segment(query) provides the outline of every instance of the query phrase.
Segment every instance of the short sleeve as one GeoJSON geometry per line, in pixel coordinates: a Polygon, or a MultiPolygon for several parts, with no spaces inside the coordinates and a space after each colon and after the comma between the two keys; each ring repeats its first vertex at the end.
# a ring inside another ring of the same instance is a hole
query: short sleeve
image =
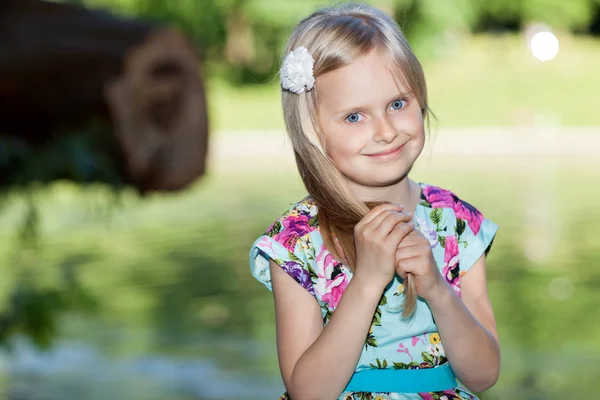
{"type": "Polygon", "coordinates": [[[464,231],[461,235],[460,239],[465,245],[459,246],[460,258],[460,268],[461,272],[467,272],[483,254],[487,255],[491,248],[494,239],[498,229],[497,225],[489,219],[485,218],[481,214],[480,224],[468,223],[464,223],[464,231]]]}
{"type": "Polygon", "coordinates": [[[290,250],[282,244],[268,235],[263,235],[256,240],[253,245],[250,252],[250,268],[253,276],[270,290],[272,290],[271,278],[269,260],[272,260],[281,267],[284,271],[309,292],[314,295],[314,289],[310,271],[304,250],[299,242],[294,244],[294,249],[290,250]]]}

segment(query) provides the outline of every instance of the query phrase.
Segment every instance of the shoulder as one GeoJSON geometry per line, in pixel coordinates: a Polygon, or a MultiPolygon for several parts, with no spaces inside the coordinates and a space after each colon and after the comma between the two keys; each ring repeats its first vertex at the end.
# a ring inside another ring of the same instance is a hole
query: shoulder
{"type": "Polygon", "coordinates": [[[315,203],[311,198],[307,197],[298,202],[291,205],[253,244],[250,250],[250,266],[253,276],[272,290],[270,267],[269,259],[273,261],[304,288],[314,295],[313,281],[316,274],[311,270],[310,261],[304,249],[310,244],[309,235],[318,229],[317,212],[315,203]]]}
{"type": "Polygon", "coordinates": [[[264,234],[268,237],[279,243],[289,250],[293,250],[299,240],[307,236],[318,229],[317,207],[314,201],[311,197],[307,197],[293,204],[278,218],[274,222],[267,230],[264,234]]]}
{"type": "MultiPolygon", "coordinates": [[[[449,271],[453,270],[453,262],[460,260],[460,270],[466,271],[471,268],[482,255],[488,253],[499,227],[481,213],[475,206],[459,197],[452,191],[428,184],[421,184],[422,191],[420,205],[429,211],[427,217],[431,222],[432,229],[430,233],[431,238],[430,242],[439,242],[443,250],[443,265],[449,271]]],[[[455,270],[458,271],[458,263],[455,270]]]]}
{"type": "Polygon", "coordinates": [[[452,213],[460,225],[462,220],[467,225],[461,229],[459,225],[458,230],[464,230],[467,226],[474,236],[478,234],[485,219],[484,215],[475,207],[466,201],[460,198],[450,190],[444,189],[437,186],[426,184],[421,184],[422,191],[420,204],[431,209],[446,209],[452,213]]]}

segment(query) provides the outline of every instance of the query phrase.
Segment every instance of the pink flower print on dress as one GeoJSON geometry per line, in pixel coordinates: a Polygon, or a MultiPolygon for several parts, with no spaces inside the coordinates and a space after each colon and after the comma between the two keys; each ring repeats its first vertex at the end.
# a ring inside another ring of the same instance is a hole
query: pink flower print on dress
{"type": "Polygon", "coordinates": [[[424,340],[421,338],[417,336],[413,336],[412,339],[412,345],[413,347],[416,346],[419,341],[420,341],[424,344],[425,344],[424,340]]]}
{"type": "Polygon", "coordinates": [[[296,216],[289,216],[285,218],[281,222],[284,228],[281,232],[273,236],[273,239],[282,244],[287,249],[292,252],[294,252],[297,240],[314,229],[309,226],[309,215],[298,215],[296,216]]]}
{"type": "Polygon", "coordinates": [[[270,239],[266,236],[262,237],[257,244],[257,248],[258,247],[264,250],[264,248],[268,248],[270,251],[269,256],[273,257],[274,258],[276,254],[270,239]]]}
{"type": "Polygon", "coordinates": [[[444,266],[442,272],[444,277],[457,293],[460,297],[459,262],[459,257],[458,242],[455,235],[445,236],[445,243],[444,266]]]}
{"type": "Polygon", "coordinates": [[[477,235],[484,219],[483,215],[474,207],[468,203],[461,200],[451,192],[434,186],[425,186],[423,189],[423,194],[426,200],[430,203],[432,208],[451,208],[454,212],[457,218],[466,221],[475,236],[477,235]]]}
{"type": "Polygon", "coordinates": [[[323,302],[327,303],[331,310],[334,310],[337,306],[349,282],[347,275],[342,271],[340,263],[336,261],[332,255],[322,246],[320,253],[317,257],[318,271],[317,275],[319,279],[317,281],[315,288],[316,293],[320,295],[323,302]]]}
{"type": "Polygon", "coordinates": [[[400,343],[398,346],[397,352],[402,353],[403,353],[407,354],[410,358],[411,361],[413,361],[413,357],[410,355],[409,350],[405,347],[403,343],[400,343]]]}
{"type": "Polygon", "coordinates": [[[423,189],[423,193],[427,201],[431,204],[432,208],[452,208],[455,202],[453,193],[449,191],[433,186],[425,186],[423,189]]]}
{"type": "Polygon", "coordinates": [[[483,215],[474,207],[468,203],[457,199],[457,201],[453,209],[457,218],[466,221],[474,235],[477,235],[480,230],[482,223],[484,219],[483,215]]]}
{"type": "Polygon", "coordinates": [[[348,284],[348,280],[346,276],[341,274],[335,279],[327,282],[327,291],[322,297],[323,302],[327,303],[332,310],[336,308],[339,302],[344,291],[348,284]]]}

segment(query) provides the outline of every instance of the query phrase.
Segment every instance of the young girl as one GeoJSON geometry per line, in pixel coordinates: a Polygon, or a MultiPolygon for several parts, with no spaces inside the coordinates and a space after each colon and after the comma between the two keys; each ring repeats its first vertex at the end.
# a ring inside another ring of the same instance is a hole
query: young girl
{"type": "Polygon", "coordinates": [[[429,112],[423,71],[396,23],[387,14],[366,5],[344,5],[317,11],[299,24],[289,40],[281,73],[282,97],[286,127],[294,148],[298,169],[310,196],[293,205],[254,244],[251,251],[251,273],[274,292],[278,354],[282,377],[287,391],[283,398],[298,400],[325,399],[477,399],[471,392],[485,391],[496,382],[499,372],[499,347],[493,313],[486,291],[485,258],[498,227],[473,207],[445,189],[412,181],[408,173],[423,149],[425,137],[424,121],[429,112]]]}

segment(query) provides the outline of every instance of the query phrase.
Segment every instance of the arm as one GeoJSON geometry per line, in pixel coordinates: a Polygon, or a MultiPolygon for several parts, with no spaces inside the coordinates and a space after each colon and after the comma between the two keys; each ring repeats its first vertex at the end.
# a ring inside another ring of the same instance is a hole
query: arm
{"type": "Polygon", "coordinates": [[[400,212],[401,206],[393,204],[382,204],[370,210],[354,228],[354,232],[357,254],[356,269],[327,325],[323,327],[321,311],[315,299],[280,268],[274,261],[270,261],[271,279],[275,301],[277,339],[280,367],[285,385],[292,398],[305,400],[322,399],[337,399],[344,389],[355,370],[378,303],[385,287],[393,277],[396,249],[401,240],[413,230],[414,226],[408,223],[410,216],[400,212]]]}
{"type": "Polygon", "coordinates": [[[353,374],[370,327],[372,318],[383,291],[383,287],[378,288],[361,281],[359,276],[355,276],[349,283],[341,299],[328,324],[324,327],[320,308],[314,297],[298,284],[271,260],[271,275],[275,304],[278,355],[283,380],[286,388],[292,399],[336,399],[340,395],[353,374]]]}
{"type": "Polygon", "coordinates": [[[438,294],[427,300],[429,306],[436,321],[447,357],[457,378],[470,389],[479,392],[486,390],[495,384],[499,376],[500,364],[500,356],[499,343],[493,311],[487,293],[485,270],[486,262],[483,254],[469,271],[461,279],[462,301],[444,279],[438,294]]]}

